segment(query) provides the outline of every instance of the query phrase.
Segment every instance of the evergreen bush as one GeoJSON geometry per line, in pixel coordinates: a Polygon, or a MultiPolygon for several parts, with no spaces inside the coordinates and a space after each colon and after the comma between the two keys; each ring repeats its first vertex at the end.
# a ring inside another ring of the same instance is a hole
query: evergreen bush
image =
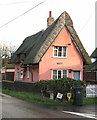
{"type": "Polygon", "coordinates": [[[72,92],[72,87],[75,86],[81,86],[85,87],[86,83],[85,85],[85,81],[77,80],[75,80],[71,78],[65,77],[67,78],[63,78],[58,80],[41,80],[35,84],[35,85],[41,89],[41,93],[44,94],[48,92],[48,93],[52,93],[56,94],[58,92],[65,94],[68,92],[72,92]]]}

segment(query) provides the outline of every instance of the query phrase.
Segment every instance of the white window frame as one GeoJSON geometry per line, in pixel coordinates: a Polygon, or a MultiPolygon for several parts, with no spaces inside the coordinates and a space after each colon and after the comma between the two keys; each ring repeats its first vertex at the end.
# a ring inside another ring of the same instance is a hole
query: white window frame
{"type": "Polygon", "coordinates": [[[21,70],[20,74],[20,78],[23,78],[23,70],[21,70]]]}
{"type": "Polygon", "coordinates": [[[67,46],[53,46],[53,57],[58,58],[67,58],[67,50],[67,46]],[[66,49],[65,53],[66,51],[66,56],[58,56],[58,51],[59,53],[58,49],[56,49],[57,51],[57,56],[54,55],[55,47],[62,47],[62,55],[63,53],[63,47],[65,47],[66,49]]]}
{"type": "Polygon", "coordinates": [[[57,80],[58,78],[58,71],[61,71],[61,78],[63,78],[63,70],[66,70],[67,74],[67,78],[68,76],[68,70],[66,69],[52,69],[52,73],[51,78],[53,81],[53,70],[57,70],[57,80]]]}
{"type": "Polygon", "coordinates": [[[80,72],[80,81],[81,79],[81,71],[79,70],[77,71],[73,71],[73,72],[72,76],[73,74],[72,78],[74,79],[74,72],[80,72]]]}
{"type": "Polygon", "coordinates": [[[27,70],[27,77],[29,80],[29,70],[27,70]]]}

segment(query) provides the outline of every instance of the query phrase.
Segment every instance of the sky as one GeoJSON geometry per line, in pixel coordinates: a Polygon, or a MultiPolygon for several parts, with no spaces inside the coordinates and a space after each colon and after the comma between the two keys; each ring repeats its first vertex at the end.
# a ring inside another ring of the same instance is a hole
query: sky
{"type": "Polygon", "coordinates": [[[95,4],[96,0],[13,0],[0,0],[0,44],[5,45],[11,46],[15,46],[19,47],[25,38],[38,32],[43,29],[46,29],[47,27],[47,19],[49,15],[49,11],[52,11],[52,16],[53,16],[55,20],[59,17],[62,12],[66,11],[70,16],[73,22],[74,27],[84,47],[89,55],[94,51],[95,47],[95,4]]]}

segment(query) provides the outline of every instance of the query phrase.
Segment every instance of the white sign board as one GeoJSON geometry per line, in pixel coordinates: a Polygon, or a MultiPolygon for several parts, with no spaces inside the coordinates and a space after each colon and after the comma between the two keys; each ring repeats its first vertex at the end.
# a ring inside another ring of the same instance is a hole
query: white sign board
{"type": "Polygon", "coordinates": [[[58,93],[57,96],[57,98],[62,99],[63,95],[64,94],[58,93]]]}
{"type": "Polygon", "coordinates": [[[86,88],[86,97],[97,97],[97,85],[88,85],[86,88]]]}

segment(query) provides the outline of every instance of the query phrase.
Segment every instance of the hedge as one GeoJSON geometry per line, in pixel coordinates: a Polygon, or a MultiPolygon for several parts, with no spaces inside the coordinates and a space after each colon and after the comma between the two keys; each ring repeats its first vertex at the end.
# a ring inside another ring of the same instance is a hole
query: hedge
{"type": "Polygon", "coordinates": [[[14,82],[10,81],[3,80],[2,83],[2,88],[9,89],[9,90],[22,91],[28,92],[39,93],[40,95],[40,90],[38,86],[38,89],[35,85],[35,83],[27,81],[12,81],[14,82]]]}
{"type": "Polygon", "coordinates": [[[10,90],[14,90],[14,82],[12,81],[3,80],[2,83],[2,88],[9,89],[10,90]]]}
{"type": "Polygon", "coordinates": [[[84,90],[84,96],[85,94],[85,89],[86,85],[85,81],[70,79],[72,78],[61,78],[63,79],[55,80],[42,80],[38,82],[35,84],[36,86],[41,88],[42,95],[44,92],[44,94],[47,93],[52,93],[56,94],[58,92],[65,94],[68,92],[72,92],[72,87],[75,86],[83,86],[84,90]]]}

